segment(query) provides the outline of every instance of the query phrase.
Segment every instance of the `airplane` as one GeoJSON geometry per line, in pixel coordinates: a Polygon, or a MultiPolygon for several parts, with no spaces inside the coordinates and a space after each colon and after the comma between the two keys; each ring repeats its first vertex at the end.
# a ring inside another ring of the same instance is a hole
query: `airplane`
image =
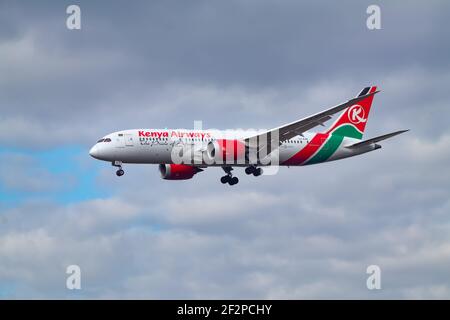
{"type": "Polygon", "coordinates": [[[117,131],[104,136],[88,152],[93,158],[110,162],[117,168],[116,176],[124,175],[123,164],[158,164],[161,177],[167,180],[187,180],[208,167],[221,167],[225,173],[220,180],[222,184],[236,185],[240,180],[232,174],[233,167],[244,167],[247,175],[259,176],[263,174],[263,168],[269,166],[302,166],[338,160],[370,152],[381,148],[378,142],[395,136],[410,130],[402,130],[382,135],[366,140],[362,140],[374,96],[378,91],[376,86],[366,87],[354,98],[318,113],[269,130],[251,131],[196,130],[178,129],[138,129],[117,131]],[[339,112],[341,113],[330,127],[320,132],[309,132],[310,129],[321,126],[339,112]]]}

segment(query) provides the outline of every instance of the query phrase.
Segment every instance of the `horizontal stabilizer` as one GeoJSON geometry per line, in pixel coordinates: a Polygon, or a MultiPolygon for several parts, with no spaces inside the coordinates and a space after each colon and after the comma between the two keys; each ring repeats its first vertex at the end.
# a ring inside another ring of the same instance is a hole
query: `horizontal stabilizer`
{"type": "Polygon", "coordinates": [[[347,148],[352,148],[350,149],[358,148],[366,146],[377,143],[378,142],[387,139],[405,132],[409,131],[409,129],[407,130],[402,130],[387,134],[383,135],[370,139],[347,146],[347,148]]]}

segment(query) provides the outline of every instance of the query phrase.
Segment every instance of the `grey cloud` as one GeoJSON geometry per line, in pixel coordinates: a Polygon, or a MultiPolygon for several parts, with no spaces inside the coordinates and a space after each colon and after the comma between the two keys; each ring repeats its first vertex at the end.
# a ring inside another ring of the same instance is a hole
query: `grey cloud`
{"type": "Polygon", "coordinates": [[[109,167],[98,183],[122,191],[121,196],[64,207],[32,204],[5,212],[8,221],[3,226],[0,255],[3,262],[0,277],[24,285],[21,296],[70,297],[63,286],[64,265],[79,262],[85,273],[83,297],[160,298],[362,298],[446,298],[448,293],[447,268],[450,257],[448,250],[449,223],[446,218],[450,204],[447,199],[448,179],[432,171],[430,179],[424,175],[430,163],[417,155],[423,144],[428,146],[427,152],[437,155],[432,166],[440,168],[449,160],[448,137],[432,142],[404,138],[398,141],[386,145],[383,151],[358,158],[326,165],[282,170],[276,176],[242,179],[239,189],[224,189],[216,180],[219,174],[212,169],[197,176],[195,189],[190,181],[177,184],[160,182],[155,166],[129,167],[129,176],[117,183],[109,167]],[[383,291],[376,293],[369,292],[365,287],[365,268],[371,264],[379,264],[383,272],[383,291]],[[49,272],[40,272],[47,264],[51,261],[49,272]]]}
{"type": "MultiPolygon", "coordinates": [[[[448,93],[449,77],[448,48],[448,2],[382,2],[383,30],[369,32],[365,27],[367,2],[301,3],[296,1],[160,2],[81,2],[84,29],[76,33],[64,29],[65,3],[44,2],[24,4],[5,0],[0,5],[0,136],[2,145],[47,149],[57,145],[81,144],[87,148],[100,136],[122,128],[145,127],[190,127],[193,120],[202,119],[206,127],[271,127],[304,116],[347,99],[367,84],[377,83],[383,91],[376,96],[367,131],[368,137],[403,128],[413,129],[406,134],[383,144],[383,149],[359,157],[316,166],[281,169],[277,176],[249,177],[236,170],[242,181],[232,189],[218,183],[222,170],[213,167],[195,176],[194,180],[177,182],[160,180],[156,166],[126,166],[127,175],[118,180],[108,164],[100,171],[96,186],[114,194],[110,197],[66,205],[30,200],[14,208],[2,207],[0,226],[0,283],[14,287],[11,297],[75,297],[65,289],[65,266],[79,263],[84,273],[82,297],[174,298],[449,298],[449,235],[448,164],[450,157],[448,93]],[[365,288],[366,266],[377,263],[382,268],[383,290],[371,293],[365,288]]],[[[35,177],[47,174],[34,172],[17,180],[23,190],[36,183],[35,177]]],[[[7,167],[19,170],[28,164],[6,158],[7,167]]],[[[2,181],[13,181],[12,169],[2,170],[2,181]]]]}
{"type": "MultiPolygon", "coordinates": [[[[88,136],[92,142],[98,134],[86,128],[86,116],[95,120],[101,134],[118,127],[134,127],[138,125],[136,114],[156,126],[187,126],[181,115],[187,109],[193,115],[215,125],[232,125],[238,113],[242,119],[256,119],[252,126],[271,126],[271,118],[258,114],[269,109],[269,115],[290,102],[285,98],[275,100],[261,109],[261,104],[231,95],[230,91],[242,92],[249,97],[259,96],[264,99],[273,92],[279,96],[291,93],[299,115],[321,107],[325,100],[334,103],[347,98],[367,83],[377,83],[395,102],[407,94],[413,96],[395,105],[396,109],[407,112],[422,100],[410,101],[417,96],[428,98],[422,108],[437,110],[447,98],[442,96],[448,76],[447,43],[433,40],[448,38],[444,8],[447,2],[436,2],[435,6],[419,3],[404,5],[401,1],[382,4],[384,29],[378,32],[370,32],[365,27],[365,4],[349,2],[335,6],[325,2],[302,4],[294,1],[276,2],[196,2],[190,6],[172,2],[136,2],[131,5],[120,1],[114,3],[82,2],[84,29],[77,33],[64,29],[64,3],[42,2],[25,6],[14,2],[5,2],[2,12],[9,30],[18,30],[2,37],[1,82],[2,127],[6,131],[17,124],[22,131],[14,133],[17,140],[26,143],[25,132],[33,131],[31,144],[46,143],[42,131],[49,131],[61,139],[87,144],[88,136]],[[338,87],[342,93],[320,92],[322,99],[317,105],[309,105],[302,94],[321,85],[338,87]],[[180,87],[200,93],[213,88],[217,93],[208,100],[189,100],[173,105],[187,94],[176,89],[180,87]],[[221,121],[215,120],[217,111],[225,108],[221,121]],[[426,70],[426,74],[414,73],[417,68],[426,70]],[[230,100],[225,106],[219,102],[225,98],[230,100]],[[72,126],[66,127],[68,118],[72,126]],[[397,92],[399,84],[404,86],[397,92]]],[[[243,122],[239,126],[249,125],[243,122]]]]}

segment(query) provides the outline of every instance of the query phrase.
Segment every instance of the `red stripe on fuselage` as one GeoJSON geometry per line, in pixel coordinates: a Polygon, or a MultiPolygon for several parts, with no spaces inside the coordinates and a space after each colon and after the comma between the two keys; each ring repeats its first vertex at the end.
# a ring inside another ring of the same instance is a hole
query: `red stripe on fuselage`
{"type": "Polygon", "coordinates": [[[326,139],[328,136],[328,134],[321,133],[317,133],[306,146],[283,163],[283,165],[298,165],[303,163],[316,153],[321,146],[325,143],[326,139]]]}

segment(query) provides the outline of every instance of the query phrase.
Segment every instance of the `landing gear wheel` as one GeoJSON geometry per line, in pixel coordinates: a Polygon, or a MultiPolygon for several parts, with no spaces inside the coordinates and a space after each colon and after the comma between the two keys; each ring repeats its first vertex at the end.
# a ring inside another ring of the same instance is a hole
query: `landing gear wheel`
{"type": "Polygon", "coordinates": [[[116,175],[120,177],[121,176],[123,176],[125,172],[124,171],[122,168],[122,162],[120,161],[113,161],[112,164],[112,166],[116,167],[119,169],[116,171],[116,175]]]}
{"type": "Polygon", "coordinates": [[[254,166],[250,166],[246,168],[245,169],[245,173],[248,175],[252,174],[252,172],[253,174],[256,168],[254,166]]]}
{"type": "MultiPolygon", "coordinates": [[[[253,168],[253,171],[249,174],[253,173],[254,176],[257,177],[261,175],[262,175],[263,172],[261,168],[253,168]]],[[[247,167],[246,171],[248,169],[247,167]]],[[[246,172],[247,174],[247,171],[246,172]]]]}
{"type": "Polygon", "coordinates": [[[226,175],[222,177],[221,178],[220,180],[222,184],[224,184],[228,183],[229,185],[233,185],[238,183],[238,181],[239,181],[237,177],[233,177],[232,173],[230,172],[234,169],[231,167],[225,166],[221,168],[225,171],[226,175]]]}
{"type": "Polygon", "coordinates": [[[228,175],[226,175],[222,177],[221,178],[220,180],[222,184],[224,184],[229,183],[230,179],[230,176],[228,175]]]}
{"type": "Polygon", "coordinates": [[[255,176],[260,176],[263,172],[264,171],[260,168],[255,168],[254,172],[253,173],[254,176],[257,177],[255,176]]]}

